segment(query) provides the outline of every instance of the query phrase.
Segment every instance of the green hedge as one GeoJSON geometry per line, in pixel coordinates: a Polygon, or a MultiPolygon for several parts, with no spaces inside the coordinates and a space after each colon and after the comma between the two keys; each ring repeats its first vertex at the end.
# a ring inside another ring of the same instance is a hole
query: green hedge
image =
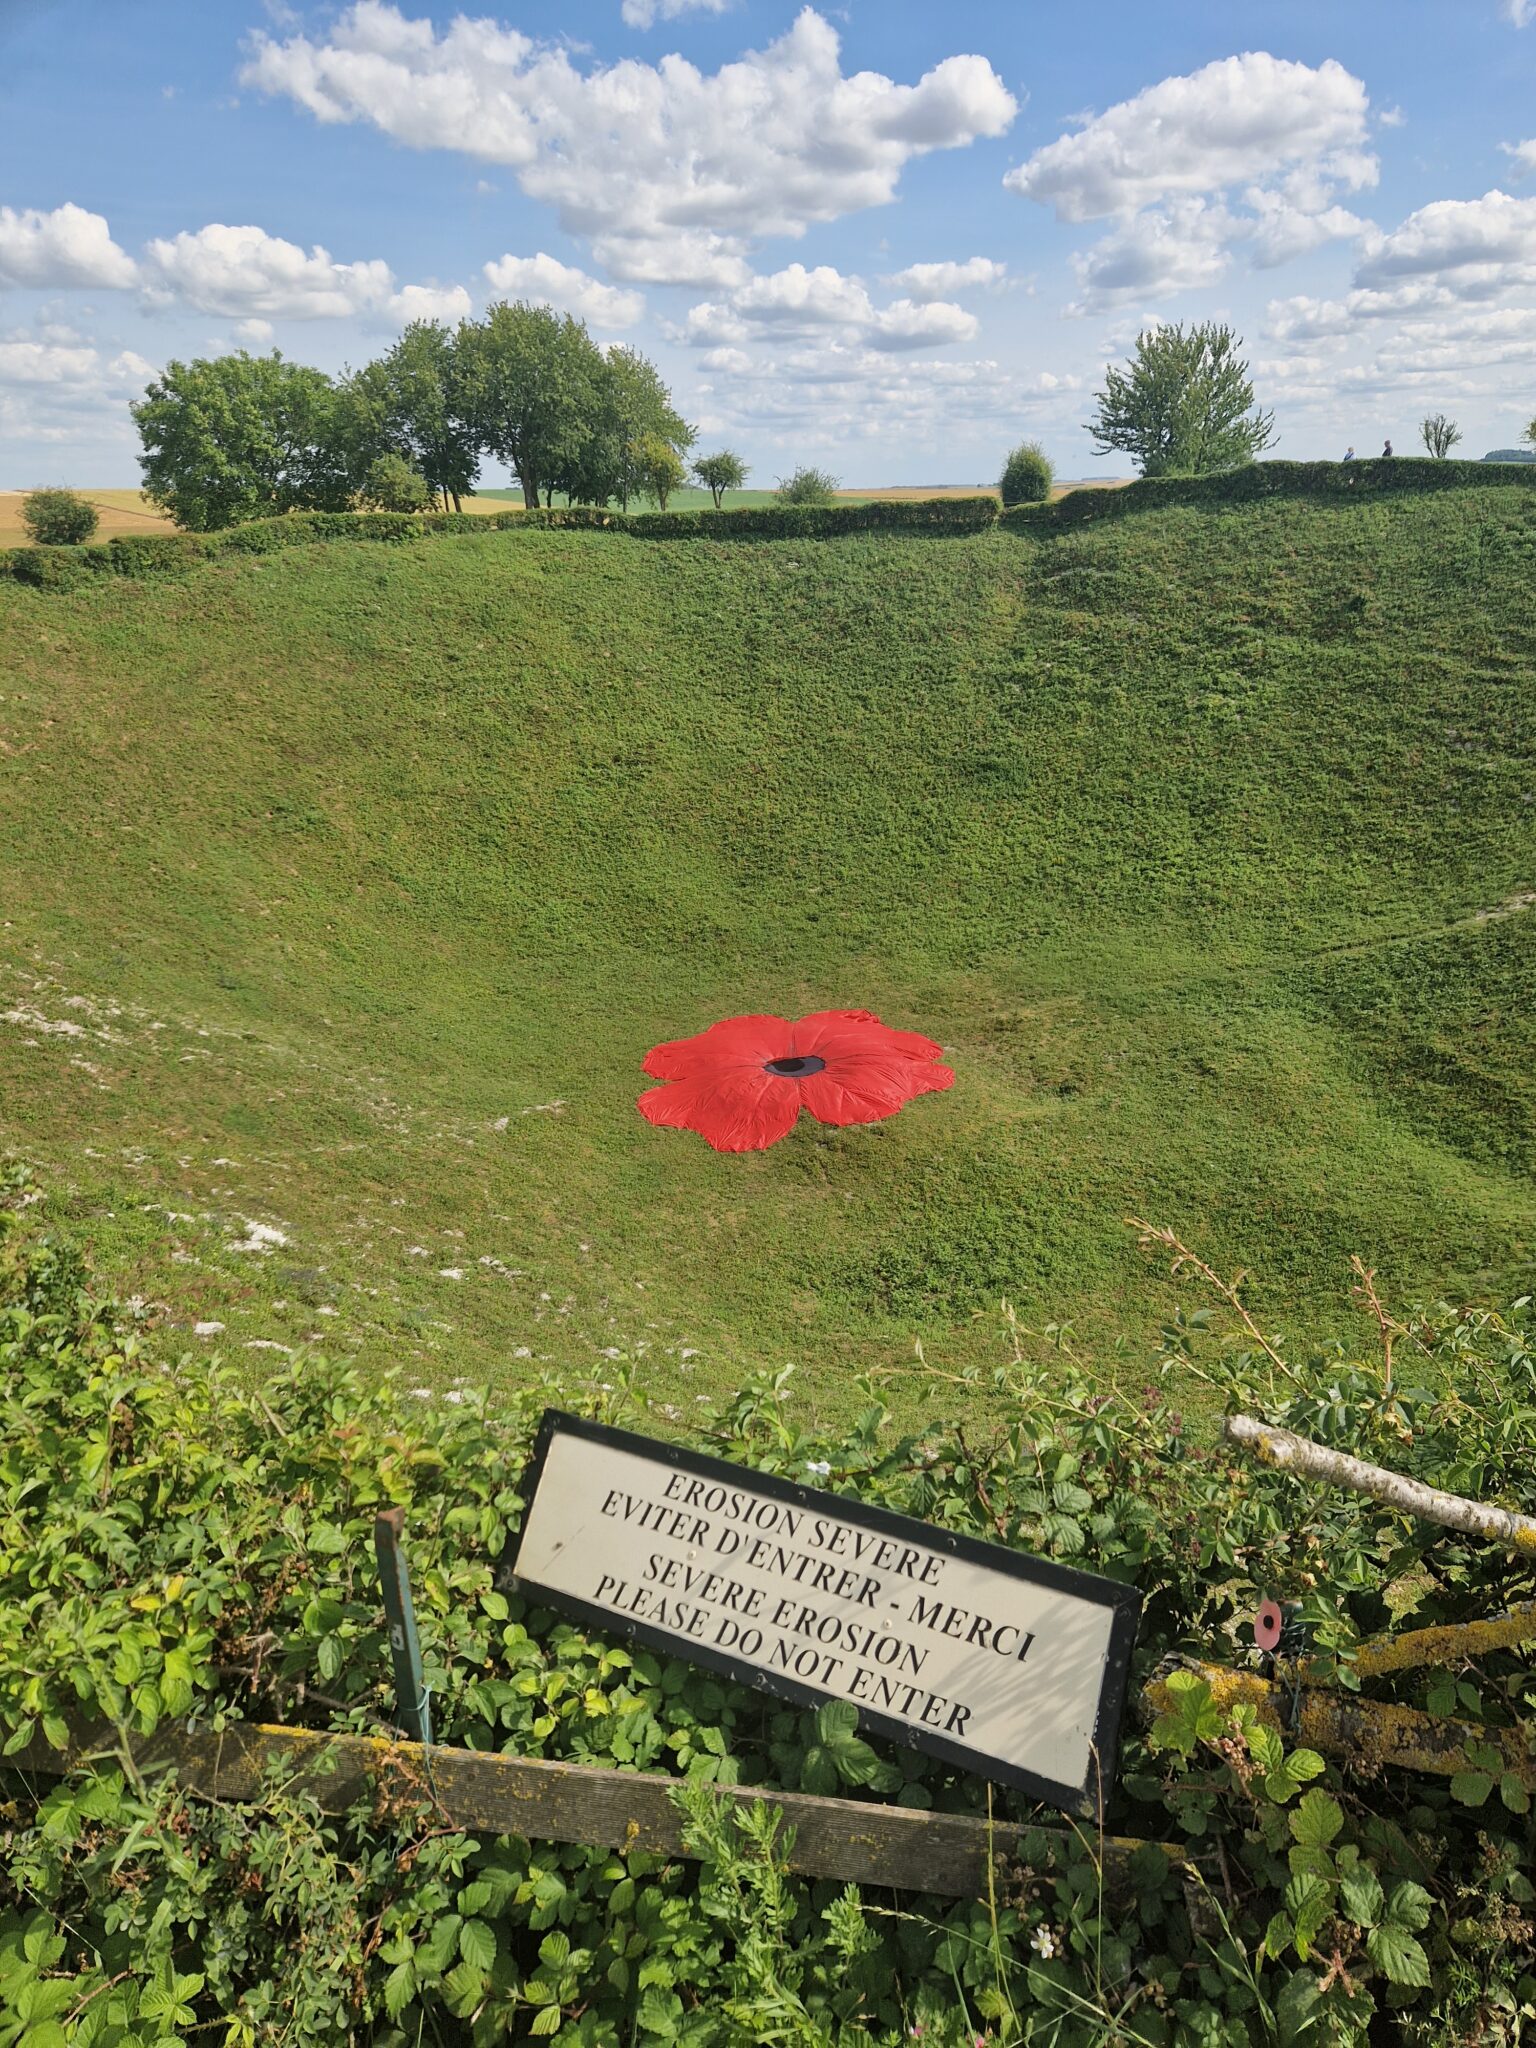
{"type": "Polygon", "coordinates": [[[1437,460],[1425,457],[1343,462],[1266,461],[1213,476],[1141,479],[1122,487],[1083,487],[1048,505],[1014,507],[1002,516],[1002,524],[1012,530],[1033,531],[1070,527],[1170,506],[1221,507],[1277,497],[1352,500],[1365,496],[1407,495],[1483,486],[1529,488],[1536,484],[1536,466],[1491,465],[1475,461],[1437,460]]]}
{"type": "Polygon", "coordinates": [[[605,531],[649,539],[703,539],[824,538],[869,531],[904,531],[933,535],[971,533],[992,526],[999,513],[994,497],[876,502],[826,507],[769,506],[714,512],[625,513],[602,507],[516,508],[490,515],[315,512],[255,521],[208,536],[185,534],[132,536],[93,546],[0,550],[0,575],[41,589],[73,589],[92,572],[104,571],[135,578],[165,573],[225,554],[271,554],[296,546],[343,539],[395,543],[482,533],[545,530],[605,531]]]}

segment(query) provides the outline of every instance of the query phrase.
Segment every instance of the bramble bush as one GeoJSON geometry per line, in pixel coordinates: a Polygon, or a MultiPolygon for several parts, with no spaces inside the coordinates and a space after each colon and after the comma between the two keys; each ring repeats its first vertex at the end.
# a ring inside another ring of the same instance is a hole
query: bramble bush
{"type": "MultiPolygon", "coordinates": [[[[503,1568],[531,1434],[552,1387],[526,1383],[454,1404],[424,1403],[315,1354],[262,1381],[176,1349],[151,1316],[99,1299],[29,1173],[15,1167],[0,1194],[0,1730],[0,2044],[145,2048],[199,2035],[227,2044],[487,2044],[533,2036],[589,2048],[1026,2044],[1055,2048],[1518,2043],[1536,2015],[1529,1772],[1425,1780],[1303,1750],[1243,1708],[1225,1712],[1181,1655],[1241,1663],[1260,1594],[1297,1599],[1317,1653],[1357,1690],[1353,1645],[1383,1628],[1484,1616],[1532,1593],[1530,1561],[1239,1459],[1178,1398],[1194,1387],[1443,1487],[1528,1502],[1536,1410],[1527,1305],[1380,1318],[1384,1357],[1341,1346],[1289,1362],[1248,1328],[1224,1343],[1211,1310],[1176,1308],[1141,1379],[1123,1358],[1110,1384],[1059,1329],[1027,1332],[1004,1305],[996,1368],[959,1380],[918,1361],[932,1424],[898,1432],[871,1381],[857,1422],[831,1437],[798,1424],[787,1375],[756,1379],[697,1428],[715,1453],[866,1499],[1138,1584],[1146,1603],[1135,1681],[1174,1659],[1168,1706],[1150,1728],[1127,1727],[1107,1827],[1188,1852],[1137,1851],[1125,1887],[1106,1889],[1093,1834],[1034,1836],[985,1902],[872,1893],[790,1877],[771,1794],[783,1788],[981,1812],[986,1788],[944,1765],[859,1737],[843,1702],[810,1713],[575,1627],[517,1594],[503,1568]],[[368,1538],[382,1504],[402,1503],[438,1742],[678,1776],[692,1860],[478,1836],[448,1828],[438,1811],[327,1813],[275,1778],[260,1808],[139,1781],[127,1739],[170,1718],[217,1730],[240,1718],[363,1733],[387,1721],[390,1668],[368,1538]],[[48,1787],[21,1755],[85,1722],[105,1731],[98,1763],[48,1787]],[[737,1813],[715,1802],[713,1784],[762,1785],[764,1802],[737,1813]]],[[[1520,1658],[1496,1651],[1462,1667],[1369,1680],[1371,1692],[1506,1731],[1529,1728],[1534,1682],[1520,1658]]],[[[608,1420],[650,1420],[632,1380],[586,1404],[608,1420]]],[[[998,1813],[1060,1826],[1000,1793],[998,1813]]]]}

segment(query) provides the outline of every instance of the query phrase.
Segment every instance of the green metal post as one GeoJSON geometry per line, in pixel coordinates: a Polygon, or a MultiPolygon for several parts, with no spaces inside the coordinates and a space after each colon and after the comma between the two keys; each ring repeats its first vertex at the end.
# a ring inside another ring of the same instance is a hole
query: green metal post
{"type": "Polygon", "coordinates": [[[377,1514],[374,1538],[393,1664],[396,1699],[396,1724],[412,1739],[427,1745],[431,1742],[430,1701],[425,1682],[412,1602],[408,1569],[402,1543],[404,1510],[398,1506],[377,1514]]]}

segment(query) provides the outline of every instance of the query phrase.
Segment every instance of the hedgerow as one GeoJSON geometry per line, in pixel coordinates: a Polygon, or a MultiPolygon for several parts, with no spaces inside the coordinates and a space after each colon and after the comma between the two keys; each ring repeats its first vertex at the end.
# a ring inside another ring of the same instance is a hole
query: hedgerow
{"type": "Polygon", "coordinates": [[[1409,495],[1490,485],[1527,489],[1536,483],[1536,466],[1422,458],[1394,458],[1349,462],[1269,460],[1210,476],[1145,478],[1119,488],[1077,489],[1048,505],[1017,506],[1001,515],[1005,527],[1035,531],[1072,527],[1168,506],[1215,508],[1278,497],[1350,500],[1373,496],[1409,495]]]}
{"type": "MultiPolygon", "coordinates": [[[[551,1389],[532,1383],[438,1404],[319,1356],[298,1357],[260,1387],[216,1362],[171,1355],[147,1319],[93,1295],[78,1252],[45,1229],[39,1189],[16,1168],[0,1208],[0,1704],[5,1755],[93,1722],[108,1734],[101,1762],[45,1791],[25,1768],[0,1774],[8,1850],[0,1870],[0,2039],[130,2047],[221,2025],[226,2043],[491,2043],[532,2033],[570,2044],[968,2044],[1222,2048],[1269,2043],[1515,2043],[1536,2005],[1528,1772],[1471,1768],[1452,1782],[1382,1773],[1369,1756],[1324,1761],[1177,1672],[1169,1711],[1125,1741],[1107,1825],[1188,1849],[1183,1873],[1156,1849],[1134,1858],[1129,1895],[1105,1893],[1090,1836],[1008,1871],[988,1903],[873,1898],[788,1876],[770,1805],[776,1787],[977,1811],[985,1789],[948,1768],[861,1740],[840,1705],[807,1714],[574,1627],[515,1593],[504,1567],[532,1427],[551,1389]],[[326,1815],[290,1787],[243,1808],[140,1782],[112,1750],[169,1717],[217,1729],[238,1718],[365,1732],[389,1717],[388,1660],[367,1537],[381,1504],[403,1504],[437,1741],[682,1776],[693,1862],[460,1833],[436,1811],[326,1815]],[[712,1783],[762,1785],[766,1803],[734,1820],[711,1799],[712,1783]]],[[[1138,1583],[1147,1604],[1135,1679],[1187,1651],[1239,1663],[1259,1592],[1295,1597],[1318,1654],[1356,1691],[1352,1646],[1383,1627],[1476,1617],[1531,1592],[1529,1562],[1234,1458],[1176,1405],[1171,1385],[1205,1377],[1224,1397],[1433,1482],[1513,1501],[1528,1496],[1536,1391],[1524,1304],[1382,1320],[1384,1357],[1335,1348],[1300,1366],[1252,1339],[1223,1347],[1205,1310],[1171,1315],[1144,1392],[1113,1392],[1056,1332],[1039,1356],[1008,1313],[985,1434],[943,1422],[898,1436],[871,1386],[856,1424],[831,1437],[798,1424],[785,1380],[756,1379],[697,1426],[714,1451],[924,1517],[1138,1583]]],[[[1405,1674],[1371,1689],[1499,1730],[1529,1726],[1533,1680],[1517,1659],[1495,1651],[1462,1668],[1405,1674]]],[[[657,1429],[633,1383],[619,1382],[595,1407],[657,1429]]]]}
{"type": "Polygon", "coordinates": [[[919,501],[876,501],[863,505],[748,507],[734,510],[627,514],[599,507],[543,507],[485,515],[437,513],[419,516],[387,512],[309,512],[250,522],[216,534],[136,536],[95,547],[0,550],[0,574],[42,589],[74,588],[98,569],[132,577],[154,574],[220,555],[269,554],[321,541],[350,540],[408,543],[427,537],[556,529],[604,531],[651,539],[822,538],[868,531],[911,531],[930,536],[983,531],[996,521],[999,506],[992,497],[919,501]]]}

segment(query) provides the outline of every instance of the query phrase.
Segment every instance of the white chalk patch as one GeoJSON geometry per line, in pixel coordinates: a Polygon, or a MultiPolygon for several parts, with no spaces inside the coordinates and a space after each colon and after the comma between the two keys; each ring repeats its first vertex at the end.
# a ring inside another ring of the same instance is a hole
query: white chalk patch
{"type": "Polygon", "coordinates": [[[292,1347],[273,1340],[257,1340],[247,1340],[245,1348],[273,1351],[292,1356],[292,1347]]]}
{"type": "Polygon", "coordinates": [[[219,1321],[199,1321],[194,1326],[194,1334],[200,1337],[209,1337],[223,1333],[226,1327],[224,1323],[219,1321]]]}
{"type": "Polygon", "coordinates": [[[446,1268],[438,1270],[438,1276],[457,1281],[464,1278],[464,1269],[446,1268]]]}
{"type": "Polygon", "coordinates": [[[244,1239],[231,1242],[228,1248],[233,1251],[245,1253],[265,1253],[276,1247],[286,1246],[288,1242],[287,1234],[276,1227],[245,1218],[247,1235],[244,1239]]]}

